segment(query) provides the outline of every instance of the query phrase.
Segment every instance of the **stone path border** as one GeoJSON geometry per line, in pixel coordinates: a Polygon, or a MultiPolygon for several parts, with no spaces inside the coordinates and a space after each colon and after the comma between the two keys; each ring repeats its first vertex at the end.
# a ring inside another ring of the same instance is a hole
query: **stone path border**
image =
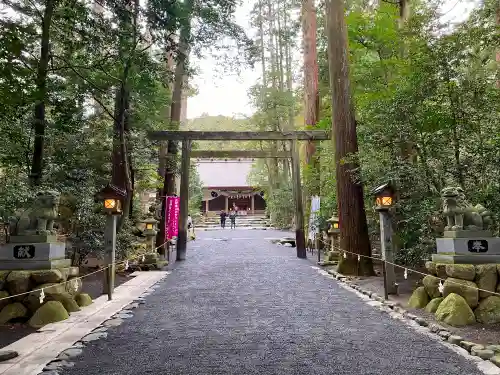
{"type": "Polygon", "coordinates": [[[390,313],[393,318],[405,319],[417,325],[435,338],[440,340],[445,344],[452,347],[458,353],[464,355],[470,355],[474,361],[478,362],[478,368],[486,374],[500,374],[500,354],[491,358],[487,358],[483,356],[485,349],[482,345],[464,340],[462,337],[453,335],[445,328],[433,322],[430,323],[421,317],[410,313],[406,310],[397,302],[385,300],[382,296],[358,286],[346,276],[339,273],[333,270],[324,270],[316,266],[311,266],[320,272],[331,275],[345,287],[361,294],[379,303],[382,309],[390,313]]]}
{"type": "Polygon", "coordinates": [[[23,338],[4,348],[5,351],[9,350],[18,351],[19,357],[0,363],[0,375],[35,375],[41,372],[44,367],[61,353],[92,331],[132,302],[136,300],[146,291],[170,273],[166,271],[151,271],[147,272],[136,272],[132,274],[134,278],[116,288],[112,301],[108,301],[107,294],[95,299],[92,305],[86,307],[80,311],[73,313],[67,320],[47,325],[36,332],[23,338]]]}

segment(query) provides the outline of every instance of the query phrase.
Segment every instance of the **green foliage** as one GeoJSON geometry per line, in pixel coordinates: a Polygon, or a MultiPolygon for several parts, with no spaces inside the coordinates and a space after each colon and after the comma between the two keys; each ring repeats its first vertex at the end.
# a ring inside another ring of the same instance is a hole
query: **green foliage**
{"type": "MultiPolygon", "coordinates": [[[[435,238],[442,234],[443,227],[440,210],[439,191],[448,184],[462,185],[471,204],[482,203],[497,215],[500,211],[500,197],[498,152],[500,128],[500,91],[495,87],[498,68],[494,62],[495,51],[499,48],[492,4],[486,3],[475,9],[468,20],[445,33],[434,8],[424,2],[412,4],[412,14],[408,24],[399,30],[397,8],[383,1],[376,9],[368,9],[362,2],[354,2],[347,17],[351,65],[351,76],[358,128],[360,174],[356,171],[356,178],[365,186],[365,200],[371,234],[378,234],[377,214],[372,209],[371,188],[391,179],[399,190],[394,215],[398,262],[408,264],[419,263],[435,250],[435,238]]],[[[322,176],[334,175],[333,150],[328,150],[322,145],[321,157],[322,199],[322,210],[334,207],[334,183],[322,176]]],[[[328,60],[320,59],[321,87],[328,87],[328,60]]],[[[319,56],[327,56],[324,29],[320,29],[319,56]]],[[[330,103],[328,91],[323,91],[322,103],[330,103]]],[[[330,111],[328,104],[324,107],[325,115],[330,111]]],[[[326,115],[323,121],[331,123],[326,115]]]]}
{"type": "MultiPolygon", "coordinates": [[[[34,153],[33,117],[35,105],[44,103],[45,128],[43,154],[41,158],[43,165],[41,188],[55,189],[62,192],[59,229],[82,254],[103,249],[104,216],[94,200],[94,194],[110,181],[113,140],[119,146],[115,132],[122,124],[126,151],[120,151],[128,162],[133,183],[134,204],[131,214],[123,217],[117,241],[118,257],[123,257],[137,238],[132,235],[135,222],[141,217],[139,197],[158,188],[158,145],[147,139],[147,131],[170,128],[171,124],[167,115],[171,100],[172,73],[165,63],[167,52],[178,58],[179,47],[174,37],[181,27],[192,21],[191,34],[188,41],[192,53],[224,53],[228,41],[241,52],[237,56],[249,58],[252,51],[252,43],[234,20],[235,0],[220,0],[198,3],[193,8],[185,1],[155,1],[132,5],[121,0],[106,0],[92,6],[83,2],[14,0],[4,3],[5,13],[0,22],[0,175],[0,217],[7,217],[17,210],[29,207],[34,191],[27,185],[34,153]],[[42,42],[47,42],[50,47],[46,74],[39,71],[42,42]],[[49,27],[48,40],[42,40],[42,15],[54,4],[52,19],[44,25],[49,27]]],[[[201,197],[199,178],[193,172],[190,208],[198,208],[201,197]]]]}
{"type": "Polygon", "coordinates": [[[274,226],[278,228],[290,228],[292,224],[292,220],[295,212],[294,205],[290,203],[293,202],[294,198],[291,186],[287,186],[279,189],[274,189],[271,193],[264,195],[267,203],[267,213],[272,219],[274,226]]]}

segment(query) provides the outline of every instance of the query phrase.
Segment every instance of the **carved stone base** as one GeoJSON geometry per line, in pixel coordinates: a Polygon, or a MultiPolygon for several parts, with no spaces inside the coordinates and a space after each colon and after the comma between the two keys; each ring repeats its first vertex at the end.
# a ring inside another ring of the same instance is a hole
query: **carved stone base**
{"type": "Polygon", "coordinates": [[[484,264],[493,263],[500,264],[500,255],[485,255],[473,254],[469,255],[465,254],[432,254],[432,261],[436,263],[461,264],[484,264]]]}
{"type": "Polygon", "coordinates": [[[55,235],[19,235],[17,236],[11,236],[10,239],[10,243],[14,243],[18,244],[21,243],[53,243],[57,242],[57,236],[55,235]]]}
{"type": "Polygon", "coordinates": [[[0,260],[0,270],[34,270],[53,269],[66,268],[71,266],[71,259],[56,259],[54,260],[25,260],[21,261],[17,260],[0,260]]]}
{"type": "Polygon", "coordinates": [[[475,255],[500,255],[500,238],[494,237],[461,237],[457,238],[436,238],[437,252],[439,254],[475,255]]]}
{"type": "Polygon", "coordinates": [[[493,237],[493,235],[491,231],[487,230],[455,230],[451,231],[444,231],[443,237],[446,238],[477,238],[481,237],[482,238],[489,238],[493,237]]]}

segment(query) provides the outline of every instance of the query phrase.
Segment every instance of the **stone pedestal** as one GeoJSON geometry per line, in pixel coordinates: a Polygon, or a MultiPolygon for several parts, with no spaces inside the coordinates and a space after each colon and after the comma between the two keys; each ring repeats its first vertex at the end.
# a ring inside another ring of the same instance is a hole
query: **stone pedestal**
{"type": "Polygon", "coordinates": [[[459,231],[445,231],[443,238],[436,239],[437,249],[437,254],[433,254],[432,259],[434,262],[441,263],[475,264],[500,263],[500,238],[492,236],[491,232],[487,231],[475,231],[461,230],[459,231]]]}
{"type": "Polygon", "coordinates": [[[54,236],[12,236],[10,243],[0,247],[0,270],[33,270],[62,268],[71,266],[71,260],[65,258],[65,244],[61,242],[56,242],[54,236]],[[43,239],[51,242],[43,242],[29,241],[43,239]]]}

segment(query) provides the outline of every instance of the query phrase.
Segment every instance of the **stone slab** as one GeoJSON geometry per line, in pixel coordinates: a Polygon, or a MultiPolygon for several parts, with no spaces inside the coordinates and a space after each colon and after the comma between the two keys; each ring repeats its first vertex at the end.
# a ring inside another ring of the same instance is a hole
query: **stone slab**
{"type": "Polygon", "coordinates": [[[71,267],[71,259],[56,259],[52,260],[0,260],[0,270],[34,270],[51,269],[55,269],[71,267]]]}
{"type": "Polygon", "coordinates": [[[450,255],[454,254],[471,255],[487,255],[500,255],[500,238],[496,237],[465,237],[461,238],[436,238],[437,252],[439,254],[446,254],[450,255]]]}
{"type": "Polygon", "coordinates": [[[453,231],[444,231],[443,237],[446,238],[479,238],[477,237],[486,238],[491,238],[493,237],[493,233],[491,231],[487,230],[457,230],[453,231]]]}
{"type": "Polygon", "coordinates": [[[23,243],[54,243],[58,242],[57,240],[57,236],[55,235],[21,235],[17,236],[10,236],[9,241],[10,243],[14,243],[18,244],[23,243]]]}
{"type": "Polygon", "coordinates": [[[500,255],[491,254],[491,255],[486,254],[486,255],[473,254],[469,255],[464,254],[462,255],[454,254],[432,254],[432,261],[437,263],[458,264],[486,264],[493,263],[500,264],[500,255]]]}
{"type": "Polygon", "coordinates": [[[61,242],[49,243],[23,242],[25,243],[9,243],[1,247],[0,248],[0,262],[7,261],[24,261],[28,260],[39,261],[44,261],[65,258],[65,244],[61,242]]]}

